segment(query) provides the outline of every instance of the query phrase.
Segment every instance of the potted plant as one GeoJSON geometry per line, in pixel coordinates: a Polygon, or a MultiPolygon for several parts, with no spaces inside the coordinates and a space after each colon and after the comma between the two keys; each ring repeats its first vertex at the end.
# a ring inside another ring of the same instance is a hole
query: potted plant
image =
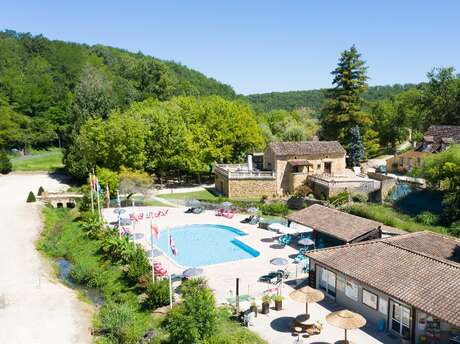
{"type": "Polygon", "coordinates": [[[279,311],[282,310],[282,303],[283,297],[280,295],[275,295],[273,298],[273,299],[275,303],[275,310],[279,311]]]}
{"type": "Polygon", "coordinates": [[[257,305],[255,301],[252,301],[250,307],[250,311],[255,313],[255,316],[257,316],[257,305]]]}
{"type": "Polygon", "coordinates": [[[262,314],[268,314],[269,312],[270,305],[271,301],[271,296],[269,295],[264,295],[262,298],[262,314]]]}

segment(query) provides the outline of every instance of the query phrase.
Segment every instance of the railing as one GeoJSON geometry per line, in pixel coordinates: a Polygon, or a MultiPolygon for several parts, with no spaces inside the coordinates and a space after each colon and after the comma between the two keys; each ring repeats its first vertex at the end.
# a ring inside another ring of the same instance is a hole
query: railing
{"type": "Polygon", "coordinates": [[[228,177],[228,179],[274,179],[276,174],[272,171],[248,170],[247,164],[220,164],[214,166],[214,172],[219,173],[228,177]]]}

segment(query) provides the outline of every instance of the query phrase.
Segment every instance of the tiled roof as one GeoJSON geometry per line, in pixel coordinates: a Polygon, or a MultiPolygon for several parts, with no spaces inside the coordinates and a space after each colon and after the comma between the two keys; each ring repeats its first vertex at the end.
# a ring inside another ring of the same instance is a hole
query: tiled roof
{"type": "Polygon", "coordinates": [[[295,155],[324,154],[346,154],[346,152],[338,141],[306,141],[302,142],[287,142],[271,143],[268,147],[278,156],[295,155]]]}
{"type": "Polygon", "coordinates": [[[407,235],[400,236],[388,239],[388,242],[411,251],[418,252],[431,256],[435,258],[439,258],[455,262],[460,263],[460,240],[432,232],[417,232],[407,235]]]}
{"type": "Polygon", "coordinates": [[[357,238],[382,225],[381,223],[346,213],[317,204],[314,204],[309,207],[293,213],[287,217],[289,220],[314,229],[315,230],[335,237],[345,242],[349,242],[357,238]]]}
{"type": "Polygon", "coordinates": [[[433,138],[434,142],[440,142],[442,139],[446,139],[451,138],[456,142],[460,143],[460,126],[452,125],[431,125],[425,133],[424,136],[430,136],[433,138]]]}
{"type": "Polygon", "coordinates": [[[460,265],[443,258],[446,252],[454,247],[460,248],[459,241],[448,237],[433,235],[427,232],[420,232],[403,235],[387,239],[382,239],[353,244],[308,252],[307,256],[328,268],[338,271],[353,279],[423,311],[456,326],[460,326],[460,265]],[[431,240],[437,241],[432,245],[426,244],[431,240]],[[436,246],[441,246],[437,251],[436,246]]]}
{"type": "Polygon", "coordinates": [[[409,233],[405,231],[397,228],[385,225],[382,224],[381,227],[382,233],[392,235],[399,235],[406,234],[409,233]]]}

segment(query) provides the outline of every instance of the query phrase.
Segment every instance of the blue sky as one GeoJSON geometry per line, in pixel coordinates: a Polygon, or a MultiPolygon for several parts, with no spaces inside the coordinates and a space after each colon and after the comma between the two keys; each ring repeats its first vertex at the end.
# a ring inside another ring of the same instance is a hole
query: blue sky
{"type": "Polygon", "coordinates": [[[234,87],[237,92],[243,94],[329,87],[331,82],[330,71],[334,68],[341,51],[355,44],[369,65],[370,85],[375,85],[422,81],[431,67],[454,66],[460,73],[460,1],[387,0],[383,1],[324,0],[310,1],[232,0],[196,1],[147,1],[98,0],[60,1],[42,0],[30,1],[16,0],[2,3],[0,14],[0,29],[11,29],[22,32],[41,33],[50,38],[91,44],[100,43],[146,53],[160,58],[178,61],[234,87]]]}

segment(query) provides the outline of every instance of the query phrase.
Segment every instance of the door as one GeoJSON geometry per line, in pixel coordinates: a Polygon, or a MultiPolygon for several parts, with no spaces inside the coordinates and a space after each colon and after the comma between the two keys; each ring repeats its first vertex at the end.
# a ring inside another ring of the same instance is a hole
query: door
{"type": "Polygon", "coordinates": [[[327,174],[331,174],[332,168],[331,164],[332,166],[332,163],[330,162],[325,162],[324,165],[324,173],[327,174]]]}
{"type": "Polygon", "coordinates": [[[335,299],[336,295],[336,274],[324,268],[320,268],[319,270],[320,276],[319,286],[325,293],[328,297],[335,299]]]}
{"type": "Polygon", "coordinates": [[[390,327],[391,331],[401,336],[401,337],[405,337],[410,338],[411,332],[410,327],[411,329],[411,316],[412,316],[410,308],[392,300],[390,302],[390,327]]]}

